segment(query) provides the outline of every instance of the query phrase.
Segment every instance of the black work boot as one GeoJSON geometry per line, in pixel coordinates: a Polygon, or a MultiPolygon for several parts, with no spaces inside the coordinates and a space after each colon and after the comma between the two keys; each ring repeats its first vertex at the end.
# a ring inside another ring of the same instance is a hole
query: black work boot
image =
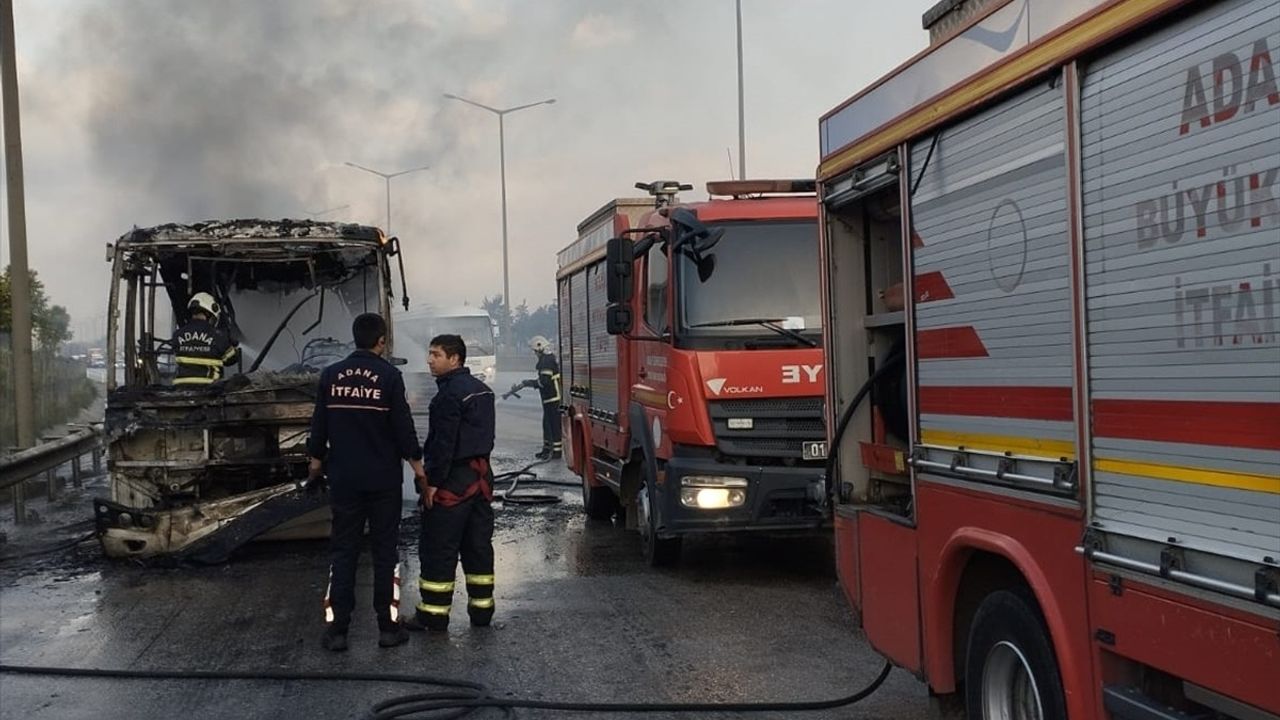
{"type": "Polygon", "coordinates": [[[490,626],[495,611],[491,608],[484,610],[479,610],[473,609],[469,611],[470,622],[473,627],[486,627],[490,626]]]}
{"type": "Polygon", "coordinates": [[[401,623],[392,623],[381,626],[377,645],[382,648],[389,648],[398,646],[407,642],[410,636],[408,631],[401,623]]]}
{"type": "Polygon", "coordinates": [[[563,455],[562,451],[558,450],[553,450],[550,456],[551,459],[561,459],[563,455]]]}
{"type": "Polygon", "coordinates": [[[535,458],[539,460],[548,460],[552,456],[552,452],[550,448],[545,448],[535,455],[535,458]]]}
{"type": "Polygon", "coordinates": [[[448,616],[425,613],[417,611],[414,616],[404,618],[401,624],[404,629],[414,632],[431,631],[447,631],[449,620],[448,616]]]}
{"type": "Polygon", "coordinates": [[[347,651],[348,647],[347,629],[330,625],[332,626],[326,628],[321,640],[321,644],[324,649],[335,652],[347,651]]]}

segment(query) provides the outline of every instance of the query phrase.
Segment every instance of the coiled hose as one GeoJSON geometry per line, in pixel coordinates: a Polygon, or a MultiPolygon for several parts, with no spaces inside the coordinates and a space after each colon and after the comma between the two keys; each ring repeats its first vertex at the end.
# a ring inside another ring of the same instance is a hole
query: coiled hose
{"type": "Polygon", "coordinates": [[[516,505],[546,505],[560,503],[563,499],[559,494],[522,492],[517,494],[522,484],[558,487],[579,488],[581,483],[575,482],[548,480],[542,479],[531,469],[546,464],[550,460],[541,460],[514,471],[501,473],[494,475],[494,484],[508,480],[512,483],[504,490],[495,492],[495,498],[501,499],[504,503],[516,505]]]}

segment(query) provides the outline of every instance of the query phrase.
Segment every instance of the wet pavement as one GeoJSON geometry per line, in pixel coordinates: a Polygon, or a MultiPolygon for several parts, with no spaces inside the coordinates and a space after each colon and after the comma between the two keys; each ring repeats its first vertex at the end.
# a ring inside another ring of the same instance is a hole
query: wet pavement
{"type": "MultiPolygon", "coordinates": [[[[103,560],[95,544],[0,564],[0,662],[11,664],[140,669],[335,671],[419,673],[483,682],[499,696],[620,702],[813,700],[848,695],[874,678],[883,662],[864,642],[835,583],[830,538],[715,538],[687,540],[681,565],[661,571],[646,567],[636,535],[617,526],[584,521],[579,491],[562,488],[562,504],[498,508],[496,619],[491,629],[471,629],[458,595],[449,632],[413,636],[409,645],[389,650],[376,648],[366,554],[362,563],[349,653],[331,654],[318,647],[327,559],[323,542],[265,543],[249,547],[225,566],[161,569],[103,560]]],[[[243,682],[70,679],[0,675],[0,718],[69,719],[360,718],[380,699],[424,690],[408,686],[323,682],[243,682]]],[[[928,718],[925,688],[908,674],[896,669],[879,692],[858,706],[825,712],[713,715],[717,717],[928,718]]],[[[528,396],[499,403],[498,471],[526,465],[540,443],[537,399],[528,396]]],[[[49,512],[46,524],[35,531],[12,530],[5,554],[49,546],[88,528],[88,497],[82,497],[82,517],[73,498],[49,512]]],[[[412,608],[418,567],[412,520],[402,534],[403,606],[412,608]]],[[[576,480],[558,463],[537,468],[543,478],[576,480]]],[[[565,717],[560,712],[519,711],[518,717],[565,717]]],[[[687,713],[620,717],[696,717],[687,713]]],[[[474,717],[502,717],[489,710],[474,717]]]]}

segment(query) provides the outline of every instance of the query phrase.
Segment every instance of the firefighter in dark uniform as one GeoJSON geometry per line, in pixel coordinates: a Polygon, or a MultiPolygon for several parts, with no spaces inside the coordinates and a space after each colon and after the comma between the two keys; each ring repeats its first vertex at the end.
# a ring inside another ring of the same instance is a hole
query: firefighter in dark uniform
{"type": "Polygon", "coordinates": [[[489,463],[495,436],[494,392],[465,368],[466,346],[458,335],[440,335],[430,340],[428,364],[439,388],[430,404],[428,433],[424,449],[427,484],[422,499],[423,509],[419,552],[421,600],[414,618],[404,623],[409,630],[446,630],[448,625],[459,555],[463,568],[471,625],[481,627],[490,625],[494,612],[493,476],[489,463]]]}
{"type": "Polygon", "coordinates": [[[539,376],[535,379],[527,380],[512,387],[508,394],[513,394],[524,388],[537,388],[542,401],[543,449],[535,457],[540,460],[557,459],[561,458],[563,449],[560,418],[561,392],[561,372],[556,358],[550,349],[550,343],[544,336],[535,336],[530,341],[530,347],[534,352],[537,359],[535,368],[539,376]]]}
{"type": "Polygon", "coordinates": [[[356,349],[347,358],[325,369],[321,374],[307,447],[310,457],[309,484],[318,482],[322,473],[327,476],[332,515],[330,580],[324,606],[327,626],[321,642],[326,649],[339,651],[347,649],[347,633],[355,602],[355,575],[366,524],[373,563],[373,605],[379,629],[379,647],[392,647],[405,643],[409,637],[400,623],[397,545],[402,503],[402,461],[409,461],[420,487],[425,481],[420,448],[407,401],[402,374],[385,359],[387,326],[381,315],[369,313],[358,316],[352,325],[356,349]]]}
{"type": "Polygon", "coordinates": [[[209,293],[200,292],[193,295],[188,304],[190,319],[176,331],[172,342],[177,368],[173,384],[179,386],[191,386],[208,385],[224,378],[225,367],[237,363],[239,350],[225,331],[217,326],[221,308],[219,304],[209,293]]]}

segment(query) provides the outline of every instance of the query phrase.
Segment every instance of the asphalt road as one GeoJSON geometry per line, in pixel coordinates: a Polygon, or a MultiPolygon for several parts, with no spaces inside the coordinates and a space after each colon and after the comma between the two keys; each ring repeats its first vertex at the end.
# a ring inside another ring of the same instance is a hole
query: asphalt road
{"type": "MultiPolygon", "coordinates": [[[[617,526],[585,522],[578,491],[566,488],[559,506],[498,508],[497,618],[491,629],[470,629],[460,600],[447,635],[415,635],[408,646],[387,650],[376,647],[367,564],[362,565],[351,651],[337,656],[319,648],[327,559],[323,542],[254,545],[223,567],[161,569],[104,561],[92,543],[43,557],[0,563],[0,663],[140,669],[275,670],[424,673],[480,681],[499,694],[544,699],[623,701],[775,701],[820,699],[846,695],[873,679],[882,663],[857,630],[835,583],[829,538],[718,538],[689,540],[681,566],[659,572],[644,565],[637,536],[617,526]]],[[[73,679],[0,675],[0,718],[191,720],[222,718],[357,718],[388,696],[421,691],[412,687],[328,682],[201,682],[73,679]]],[[[722,715],[713,717],[928,718],[924,685],[897,669],[878,693],[856,707],[817,713],[722,715]]],[[[531,395],[499,403],[499,446],[494,462],[500,471],[526,465],[540,443],[537,400],[531,395]]],[[[8,554],[83,530],[89,501],[85,496],[63,499],[40,531],[10,530],[8,554]]],[[[418,563],[411,520],[402,536],[404,607],[413,607],[418,563]]],[[[574,480],[560,464],[538,468],[545,477],[574,480]]],[[[520,711],[519,717],[565,717],[563,713],[520,711]]],[[[695,716],[663,714],[642,717],[674,718],[695,716]]],[[[502,717],[492,710],[475,717],[502,717]]]]}

